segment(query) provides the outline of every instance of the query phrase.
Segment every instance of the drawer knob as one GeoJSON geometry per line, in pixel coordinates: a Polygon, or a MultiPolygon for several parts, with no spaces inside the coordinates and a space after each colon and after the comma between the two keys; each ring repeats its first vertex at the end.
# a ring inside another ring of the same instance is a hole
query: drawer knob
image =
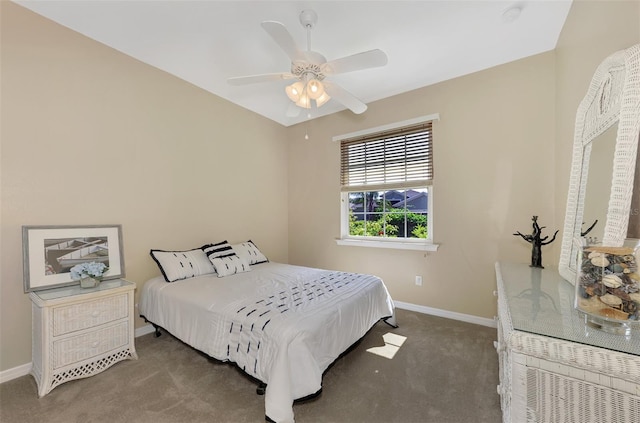
{"type": "Polygon", "coordinates": [[[498,292],[499,291],[495,290],[493,291],[493,295],[497,297],[498,296],[498,292]]]}
{"type": "Polygon", "coordinates": [[[100,312],[96,310],[97,311],[93,311],[91,315],[93,318],[94,316],[94,318],[99,316],[100,314],[100,312]]]}
{"type": "Polygon", "coordinates": [[[99,345],[99,341],[95,341],[91,344],[91,348],[95,348],[99,345]]]}

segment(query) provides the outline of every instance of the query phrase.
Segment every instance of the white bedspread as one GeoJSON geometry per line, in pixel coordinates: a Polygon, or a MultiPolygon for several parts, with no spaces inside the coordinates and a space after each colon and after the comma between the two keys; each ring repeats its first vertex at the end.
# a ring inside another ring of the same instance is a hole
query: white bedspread
{"type": "Polygon", "coordinates": [[[336,358],[370,329],[379,319],[394,315],[393,303],[382,280],[374,276],[309,268],[270,262],[252,266],[252,271],[219,278],[214,274],[168,283],[161,276],[150,280],[143,286],[139,306],[140,314],[191,346],[219,360],[234,362],[248,374],[266,383],[265,414],[277,422],[293,422],[293,400],[317,393],[321,388],[322,374],[336,358]]]}

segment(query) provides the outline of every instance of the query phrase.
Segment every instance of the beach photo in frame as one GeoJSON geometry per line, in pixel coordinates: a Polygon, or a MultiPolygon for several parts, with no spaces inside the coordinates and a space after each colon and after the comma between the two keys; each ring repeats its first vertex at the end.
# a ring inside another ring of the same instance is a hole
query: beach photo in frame
{"type": "Polygon", "coordinates": [[[70,269],[77,264],[89,262],[96,262],[103,263],[110,269],[104,276],[104,280],[124,277],[124,261],[122,243],[122,225],[88,225],[83,226],[22,226],[23,246],[23,269],[24,291],[29,292],[62,286],[79,284],[79,281],[71,278],[70,269]]]}

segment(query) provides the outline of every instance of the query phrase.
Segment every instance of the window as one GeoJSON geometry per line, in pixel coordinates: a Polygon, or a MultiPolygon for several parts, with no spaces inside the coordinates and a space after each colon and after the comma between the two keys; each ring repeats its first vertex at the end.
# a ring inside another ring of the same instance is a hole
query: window
{"type": "Polygon", "coordinates": [[[374,245],[397,248],[390,244],[404,244],[403,248],[432,249],[424,246],[432,243],[433,163],[433,137],[432,124],[437,115],[389,127],[379,128],[363,133],[352,134],[337,138],[341,141],[341,189],[342,243],[350,244],[354,242],[373,241],[384,241],[384,244],[374,245]]]}

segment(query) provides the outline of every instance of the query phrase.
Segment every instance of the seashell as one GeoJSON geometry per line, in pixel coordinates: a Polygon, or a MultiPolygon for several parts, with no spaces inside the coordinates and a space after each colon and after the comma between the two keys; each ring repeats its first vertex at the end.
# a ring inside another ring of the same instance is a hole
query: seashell
{"type": "Polygon", "coordinates": [[[599,298],[603,303],[608,305],[612,307],[618,307],[622,305],[622,300],[616,296],[611,294],[607,294],[605,295],[604,295],[599,298]]]}
{"type": "Polygon", "coordinates": [[[588,258],[591,259],[597,257],[602,257],[604,254],[600,252],[596,251],[593,251],[588,254],[588,258]]]}
{"type": "Polygon", "coordinates": [[[635,302],[638,303],[640,303],[640,293],[636,292],[637,293],[633,293],[629,294],[630,299],[635,302]]]}
{"type": "Polygon", "coordinates": [[[637,306],[635,302],[629,301],[627,302],[623,302],[623,304],[622,311],[623,311],[630,314],[634,314],[637,310],[637,306]]]}
{"type": "Polygon", "coordinates": [[[588,251],[601,252],[599,253],[607,254],[623,256],[626,255],[634,255],[634,249],[629,247],[613,247],[597,246],[592,247],[588,247],[588,251]]]}
{"type": "Polygon", "coordinates": [[[602,255],[591,258],[591,262],[594,266],[601,267],[605,267],[609,266],[610,262],[609,261],[604,255],[602,255]]]}
{"type": "Polygon", "coordinates": [[[617,288],[612,290],[611,294],[618,297],[619,298],[624,302],[630,302],[630,298],[628,293],[623,290],[625,289],[617,288]]]}
{"type": "Polygon", "coordinates": [[[605,275],[602,279],[602,283],[606,286],[612,288],[617,288],[621,286],[622,284],[622,279],[616,275],[614,274],[608,274],[610,275],[605,275]]]}
{"type": "Polygon", "coordinates": [[[625,269],[625,268],[623,265],[619,264],[613,264],[611,268],[611,270],[615,273],[623,273],[625,269]]]}
{"type": "Polygon", "coordinates": [[[614,319],[619,320],[627,320],[629,317],[629,315],[617,309],[611,308],[605,308],[598,311],[598,314],[605,317],[614,319]]]}

